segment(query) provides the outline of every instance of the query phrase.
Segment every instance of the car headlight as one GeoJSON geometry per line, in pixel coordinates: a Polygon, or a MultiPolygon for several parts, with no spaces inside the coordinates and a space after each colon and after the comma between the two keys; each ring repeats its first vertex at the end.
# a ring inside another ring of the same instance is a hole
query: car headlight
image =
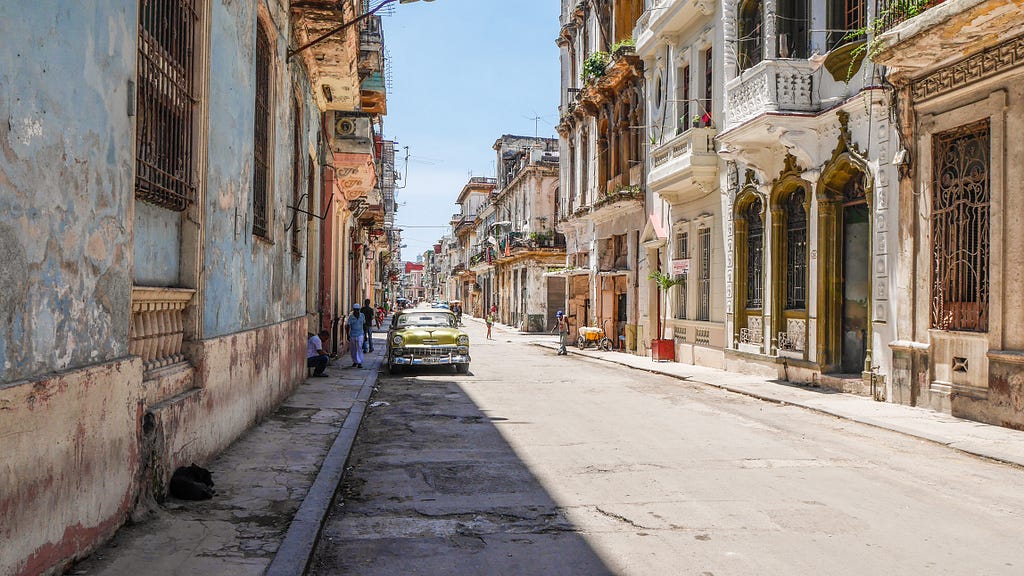
{"type": "Polygon", "coordinates": [[[395,335],[392,340],[392,344],[396,346],[402,346],[404,343],[404,338],[400,335],[395,335]]]}
{"type": "Polygon", "coordinates": [[[460,335],[457,339],[457,344],[461,346],[468,346],[469,342],[469,337],[466,335],[460,335]]]}

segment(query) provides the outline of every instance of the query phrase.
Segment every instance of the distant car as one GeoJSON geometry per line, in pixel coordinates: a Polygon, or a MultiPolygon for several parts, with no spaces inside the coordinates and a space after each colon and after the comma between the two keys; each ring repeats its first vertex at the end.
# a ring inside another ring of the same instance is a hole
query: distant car
{"type": "Polygon", "coordinates": [[[471,359],[469,349],[469,336],[457,327],[456,316],[452,312],[442,309],[413,309],[400,312],[393,316],[387,339],[386,365],[388,372],[395,372],[406,366],[453,365],[458,373],[468,373],[471,359]]]}

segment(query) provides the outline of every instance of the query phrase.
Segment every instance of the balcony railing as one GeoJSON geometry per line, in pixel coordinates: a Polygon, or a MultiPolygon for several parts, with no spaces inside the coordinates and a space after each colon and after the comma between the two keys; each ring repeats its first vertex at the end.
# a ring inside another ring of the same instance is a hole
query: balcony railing
{"type": "Polygon", "coordinates": [[[880,33],[890,29],[898,24],[915,16],[934,6],[941,4],[946,0],[878,0],[879,7],[877,19],[877,23],[875,29],[876,33],[880,33]]]}
{"type": "Polygon", "coordinates": [[[182,350],[185,313],[195,291],[189,289],[134,287],[132,291],[132,320],[130,328],[129,352],[142,358],[147,373],[185,360],[182,350]]]}
{"type": "Polygon", "coordinates": [[[813,85],[813,66],[811,62],[800,60],[766,60],[747,70],[727,84],[728,113],[726,129],[734,127],[762,114],[772,112],[812,112],[820,109],[820,101],[813,85]]]}

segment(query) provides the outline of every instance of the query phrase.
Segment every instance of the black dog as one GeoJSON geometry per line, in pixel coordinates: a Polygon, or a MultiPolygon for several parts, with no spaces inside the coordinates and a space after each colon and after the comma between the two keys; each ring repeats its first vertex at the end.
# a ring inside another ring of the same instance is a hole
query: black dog
{"type": "Polygon", "coordinates": [[[194,464],[187,467],[180,467],[176,469],[170,480],[169,491],[172,497],[184,500],[203,500],[210,499],[215,493],[211,472],[194,464]]]}

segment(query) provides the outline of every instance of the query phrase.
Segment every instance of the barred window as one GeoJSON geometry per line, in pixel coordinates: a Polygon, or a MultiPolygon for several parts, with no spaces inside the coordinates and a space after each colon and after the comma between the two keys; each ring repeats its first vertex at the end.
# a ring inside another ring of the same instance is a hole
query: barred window
{"type": "Polygon", "coordinates": [[[990,127],[988,119],[933,136],[934,174],[931,217],[932,237],[932,285],[931,326],[938,329],[980,332],[988,331],[990,239],[990,127]]]}
{"type": "MultiPolygon", "coordinates": [[[[675,313],[675,318],[680,319],[687,319],[687,287],[688,273],[684,273],[675,277],[682,282],[675,286],[676,294],[675,302],[676,306],[675,313]]],[[[689,259],[688,232],[681,232],[678,238],[678,246],[677,259],[689,259]]]]}
{"type": "Polygon", "coordinates": [[[786,202],[786,245],[787,266],[786,309],[794,309],[799,310],[806,309],[807,285],[807,218],[804,206],[805,193],[801,188],[790,194],[786,202]]]}
{"type": "Polygon", "coordinates": [[[301,106],[297,100],[293,103],[293,147],[294,151],[293,162],[293,185],[291,219],[291,249],[293,254],[298,255],[302,253],[301,246],[300,219],[298,211],[302,194],[302,162],[303,158],[301,106]]]}
{"type": "Polygon", "coordinates": [[[253,200],[254,215],[253,222],[253,234],[264,238],[268,237],[268,199],[270,180],[269,167],[270,125],[271,113],[270,90],[272,55],[271,42],[263,25],[257,24],[257,30],[255,52],[255,96],[254,119],[254,155],[253,200]]]}
{"type": "Polygon", "coordinates": [[[698,288],[699,296],[697,312],[697,320],[704,321],[708,321],[710,317],[711,275],[711,232],[710,228],[701,228],[698,233],[699,251],[698,288]]]}
{"type": "Polygon", "coordinates": [[[762,206],[760,199],[756,199],[745,208],[744,217],[747,228],[746,263],[746,309],[761,309],[763,305],[763,245],[764,227],[761,214],[762,206]]]}
{"type": "Polygon", "coordinates": [[[196,103],[194,61],[198,15],[195,9],[195,0],[139,0],[137,88],[136,163],[135,195],[139,200],[175,211],[184,211],[194,199],[195,189],[193,158],[193,117],[196,103]]]}

